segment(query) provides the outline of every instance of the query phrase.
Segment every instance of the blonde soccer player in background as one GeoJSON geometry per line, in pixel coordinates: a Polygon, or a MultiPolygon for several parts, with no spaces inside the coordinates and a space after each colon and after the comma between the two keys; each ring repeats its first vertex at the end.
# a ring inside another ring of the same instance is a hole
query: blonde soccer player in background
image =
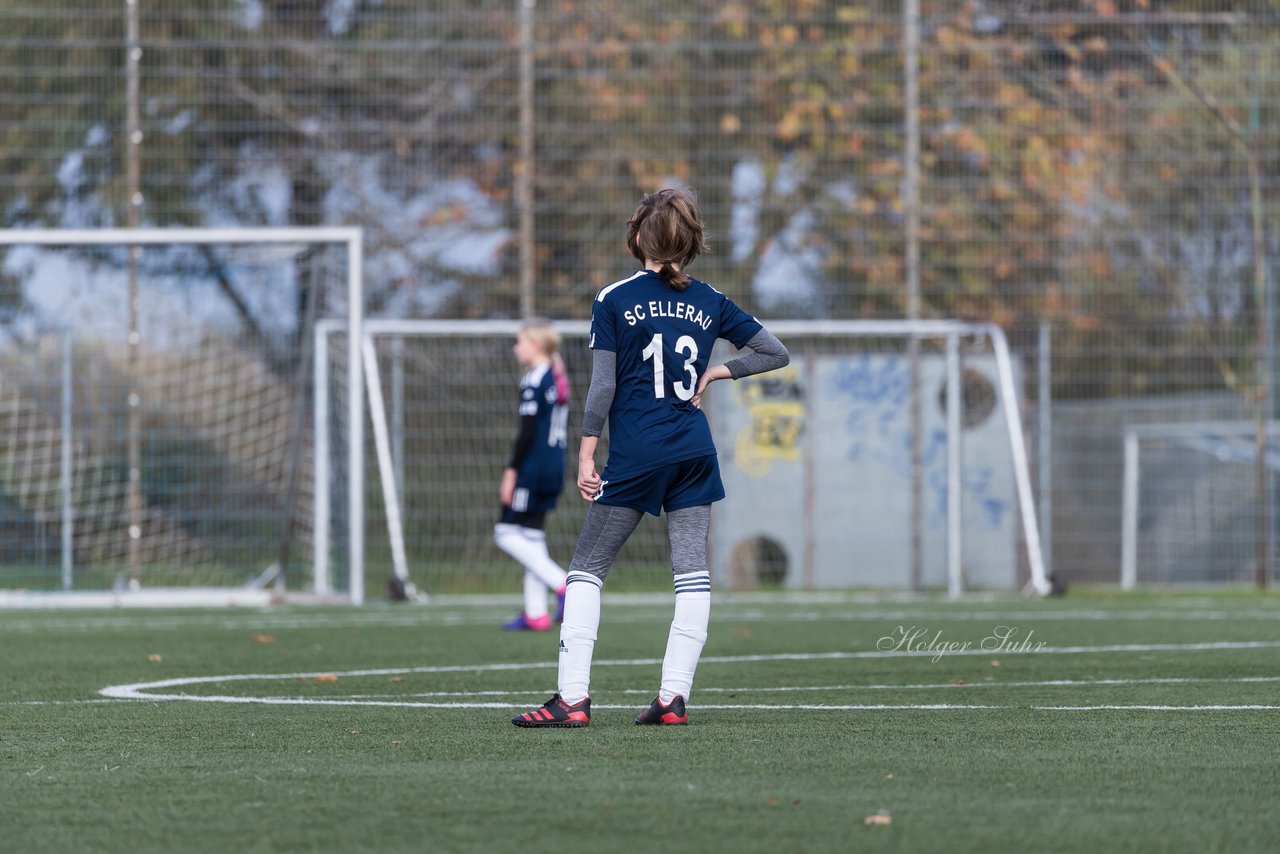
{"type": "Polygon", "coordinates": [[[548,610],[548,590],[557,594],[556,622],[562,620],[567,573],[548,555],[544,526],[547,514],[555,508],[564,482],[569,383],[559,351],[561,339],[554,327],[545,321],[529,321],[517,333],[512,352],[525,372],[519,387],[519,429],[508,464],[503,471],[499,491],[501,516],[493,531],[497,546],[516,560],[524,569],[523,582],[524,604],[521,614],[503,626],[507,630],[549,632],[553,622],[548,610]]]}

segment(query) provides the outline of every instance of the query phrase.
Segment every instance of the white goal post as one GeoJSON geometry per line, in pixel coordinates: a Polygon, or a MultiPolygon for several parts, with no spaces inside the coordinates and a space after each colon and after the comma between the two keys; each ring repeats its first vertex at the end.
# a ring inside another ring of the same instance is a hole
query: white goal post
{"type": "Polygon", "coordinates": [[[1253,582],[1256,576],[1257,523],[1259,511],[1256,476],[1260,425],[1269,443],[1264,460],[1269,472],[1280,472],[1280,457],[1275,448],[1280,435],[1280,421],[1234,420],[1205,420],[1125,425],[1123,436],[1122,500],[1120,586],[1126,590],[1135,589],[1141,581],[1162,583],[1253,582]],[[1147,531],[1158,531],[1155,536],[1142,537],[1147,531]]]}
{"type": "MultiPolygon", "coordinates": [[[[299,247],[335,245],[345,252],[345,318],[340,322],[351,345],[361,341],[364,303],[362,229],[353,227],[265,228],[202,228],[0,229],[0,247],[31,247],[42,250],[106,247],[130,251],[132,312],[137,312],[133,283],[141,247],[236,247],[235,252],[252,252],[238,247],[293,245],[299,247]]],[[[63,591],[45,595],[0,593],[0,603],[35,607],[112,605],[179,606],[202,604],[262,604],[272,600],[281,588],[274,592],[260,578],[241,587],[206,587],[190,586],[161,589],[131,579],[128,587],[97,591],[71,590],[71,529],[78,521],[67,497],[72,489],[69,430],[63,429],[62,473],[63,591]]],[[[347,384],[354,392],[350,400],[352,441],[362,444],[364,381],[360,363],[351,364],[347,384]]],[[[346,475],[355,488],[351,489],[349,513],[361,513],[363,467],[359,455],[353,455],[346,475]]],[[[351,564],[358,565],[364,549],[362,528],[353,528],[348,542],[351,564]]],[[[344,596],[354,603],[362,600],[363,593],[354,580],[344,596]]],[[[136,540],[145,536],[144,526],[130,524],[124,538],[136,540]]],[[[323,587],[317,583],[315,592],[326,596],[334,592],[327,578],[323,587]]],[[[130,391],[128,406],[137,410],[139,396],[130,391]]],[[[130,333],[128,346],[137,350],[140,336],[130,333]]],[[[135,481],[140,475],[132,463],[127,478],[135,481]]],[[[261,571],[263,567],[242,566],[238,571],[261,571]]],[[[180,530],[172,536],[197,541],[180,530]]],[[[241,365],[246,373],[260,369],[255,365],[241,365]]],[[[57,487],[57,473],[45,478],[57,487]]],[[[300,335],[305,321],[300,315],[297,320],[300,335]]],[[[179,435],[170,441],[195,441],[179,435]]],[[[266,574],[280,571],[274,564],[266,574]]],[[[166,274],[177,281],[179,274],[166,274]]]]}
{"type": "MultiPolygon", "coordinates": [[[[1025,547],[1030,590],[1044,596],[1051,592],[1041,549],[1039,527],[1012,359],[1003,330],[993,324],[952,321],[775,321],[765,324],[785,342],[790,337],[930,339],[946,342],[946,456],[947,508],[946,581],[949,594],[958,597],[965,587],[961,559],[961,491],[963,481],[961,450],[961,343],[967,340],[985,340],[994,358],[998,397],[1004,414],[1022,541],[1025,547]]],[[[369,396],[375,443],[372,453],[380,469],[391,570],[403,582],[412,574],[404,537],[403,439],[397,439],[396,419],[389,420],[378,378],[386,373],[377,366],[378,342],[401,342],[415,339],[464,342],[485,339],[509,341],[520,328],[520,321],[368,320],[363,325],[359,347],[347,343],[347,352],[360,353],[360,359],[347,359],[347,375],[353,361],[364,361],[369,396]]],[[[331,441],[330,365],[335,360],[330,340],[344,329],[343,321],[322,321],[316,326],[314,370],[317,480],[326,483],[334,451],[331,441]]],[[[315,550],[313,562],[318,583],[329,574],[332,511],[329,493],[319,488],[315,494],[315,550]]],[[[589,325],[582,321],[555,322],[563,336],[585,339],[589,325]]],[[[353,471],[364,462],[365,452],[351,453],[358,446],[352,433],[346,444],[346,466],[353,471]]],[[[347,529],[362,529],[365,524],[364,509],[352,503],[346,521],[347,529]]],[[[349,566],[352,589],[364,592],[364,564],[349,566]]],[[[488,410],[473,414],[479,422],[488,419],[488,410]]]]}

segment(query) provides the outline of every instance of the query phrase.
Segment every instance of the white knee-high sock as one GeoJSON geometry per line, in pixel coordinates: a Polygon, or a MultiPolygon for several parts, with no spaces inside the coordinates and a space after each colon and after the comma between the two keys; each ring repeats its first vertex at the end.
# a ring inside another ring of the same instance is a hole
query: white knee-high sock
{"type": "Polygon", "coordinates": [[[662,675],[659,699],[666,706],[677,694],[688,701],[698,661],[707,638],[710,608],[710,574],[705,570],[674,576],[675,608],[662,668],[662,675]]]}
{"type": "Polygon", "coordinates": [[[561,626],[558,673],[558,690],[565,703],[576,704],[589,696],[590,673],[593,653],[599,626],[601,606],[601,579],[589,573],[571,570],[567,578],[564,620],[561,626]]]}
{"type": "Polygon", "coordinates": [[[548,615],[547,590],[544,584],[533,572],[526,570],[523,578],[524,612],[527,617],[536,619],[548,615]]]}
{"type": "Polygon", "coordinates": [[[546,545],[545,532],[535,529],[507,523],[497,523],[494,529],[494,541],[501,549],[519,562],[528,572],[532,572],[547,588],[558,592],[565,585],[566,573],[550,558],[546,545]]]}

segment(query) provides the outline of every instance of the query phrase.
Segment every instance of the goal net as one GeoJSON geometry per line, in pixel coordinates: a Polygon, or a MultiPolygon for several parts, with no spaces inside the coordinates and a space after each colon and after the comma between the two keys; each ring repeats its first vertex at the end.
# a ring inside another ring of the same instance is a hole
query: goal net
{"type": "MultiPolygon", "coordinates": [[[[999,328],[982,324],[850,321],[769,323],[792,352],[792,364],[781,372],[712,387],[706,407],[716,438],[728,498],[713,507],[712,568],[722,589],[774,585],[796,588],[846,587],[1007,588],[1029,585],[1048,593],[1019,408],[1019,373],[999,328]],[[910,341],[918,342],[921,439],[913,467],[910,341]],[[919,484],[920,513],[912,515],[913,468],[919,484]]],[[[339,323],[321,324],[317,336],[315,415],[318,465],[331,489],[316,492],[316,572],[359,570],[341,565],[349,551],[342,546],[356,520],[344,517],[350,490],[341,475],[352,455],[370,467],[362,530],[366,532],[365,567],[370,592],[398,577],[432,593],[513,591],[518,569],[492,543],[500,476],[516,432],[519,369],[511,350],[519,322],[366,320],[360,349],[372,405],[364,447],[353,446],[345,401],[352,354],[339,323]]],[[[665,527],[648,519],[632,536],[610,581],[611,589],[665,589],[669,584],[665,527]]],[[[586,507],[576,494],[572,438],[564,495],[547,522],[552,557],[567,566],[586,507]]],[[[573,388],[569,436],[575,437],[591,370],[586,322],[563,322],[563,355],[573,388]]],[[[723,342],[712,363],[734,355],[723,342]]],[[[607,431],[598,458],[607,456],[607,431]]]]}
{"type": "MultiPolygon", "coordinates": [[[[311,510],[315,485],[310,389],[313,327],[316,317],[339,316],[359,322],[360,233],[352,229],[178,229],[170,230],[0,230],[0,270],[7,295],[0,337],[0,500],[4,507],[4,560],[0,570],[0,601],[21,604],[198,604],[266,601],[282,591],[313,592],[311,510]]],[[[348,589],[347,579],[331,581],[322,591],[348,589]]]]}
{"type": "Polygon", "coordinates": [[[1266,424],[1266,488],[1274,491],[1271,501],[1259,495],[1257,471],[1257,424],[1252,421],[1201,421],[1134,425],[1125,429],[1122,509],[1121,586],[1129,590],[1141,584],[1204,583],[1255,583],[1260,536],[1263,548],[1273,548],[1277,524],[1274,492],[1280,472],[1280,421],[1266,424]]]}

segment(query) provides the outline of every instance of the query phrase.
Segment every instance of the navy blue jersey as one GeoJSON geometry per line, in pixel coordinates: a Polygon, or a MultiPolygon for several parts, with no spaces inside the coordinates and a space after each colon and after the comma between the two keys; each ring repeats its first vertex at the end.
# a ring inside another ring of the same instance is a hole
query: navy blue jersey
{"type": "Polygon", "coordinates": [[[519,459],[512,461],[517,471],[517,488],[536,493],[558,493],[563,489],[567,424],[567,402],[559,399],[554,375],[550,366],[538,366],[529,371],[521,381],[519,412],[522,420],[531,416],[536,418],[532,439],[525,448],[518,449],[519,459]]]}
{"type": "Polygon", "coordinates": [[[657,273],[645,270],[600,289],[593,304],[590,347],[616,353],[616,389],[609,417],[609,473],[617,477],[716,452],[705,414],[690,402],[706,369],[716,340],[723,337],[741,349],[763,326],[713,287],[695,279],[682,292],[670,287],[657,273]]]}

